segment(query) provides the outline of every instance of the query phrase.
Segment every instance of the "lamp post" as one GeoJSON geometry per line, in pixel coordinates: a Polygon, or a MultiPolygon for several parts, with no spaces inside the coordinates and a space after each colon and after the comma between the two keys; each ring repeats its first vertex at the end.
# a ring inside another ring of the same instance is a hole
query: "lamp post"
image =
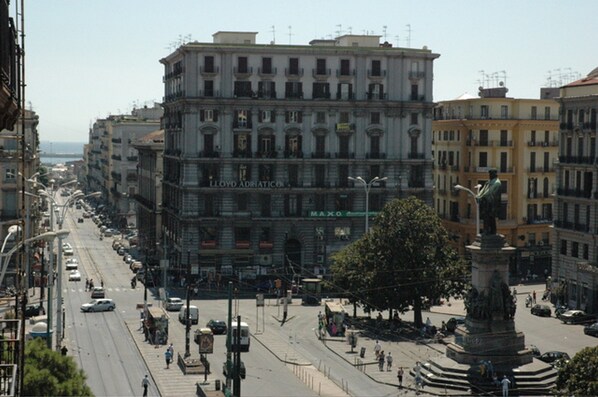
{"type": "MultiPolygon", "coordinates": [[[[472,190],[461,185],[458,184],[454,186],[454,190],[459,190],[464,191],[473,197],[476,207],[476,231],[475,235],[477,236],[479,234],[480,230],[480,223],[479,219],[480,217],[479,208],[479,204],[477,200],[477,195],[472,190]]],[[[475,186],[476,190],[477,192],[481,186],[480,184],[479,184],[475,186]]]]}
{"type": "Polygon", "coordinates": [[[186,291],[186,314],[185,312],[186,320],[185,345],[185,353],[184,357],[186,358],[190,356],[190,330],[191,326],[190,303],[190,283],[191,275],[190,250],[187,250],[187,269],[186,284],[187,282],[186,291]]]}
{"type": "Polygon", "coordinates": [[[369,192],[373,184],[379,182],[387,180],[389,178],[385,177],[381,178],[377,176],[372,179],[367,183],[360,175],[356,177],[348,177],[348,179],[354,182],[357,182],[363,185],[365,192],[366,196],[365,207],[365,233],[367,234],[369,231],[369,192]]]}

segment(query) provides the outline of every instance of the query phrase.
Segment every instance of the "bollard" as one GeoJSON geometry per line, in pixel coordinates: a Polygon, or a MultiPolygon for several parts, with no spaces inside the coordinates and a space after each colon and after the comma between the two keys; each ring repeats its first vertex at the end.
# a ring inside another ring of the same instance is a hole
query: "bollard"
{"type": "Polygon", "coordinates": [[[361,347],[360,352],[360,357],[363,358],[365,357],[366,349],[365,347],[361,347]]]}

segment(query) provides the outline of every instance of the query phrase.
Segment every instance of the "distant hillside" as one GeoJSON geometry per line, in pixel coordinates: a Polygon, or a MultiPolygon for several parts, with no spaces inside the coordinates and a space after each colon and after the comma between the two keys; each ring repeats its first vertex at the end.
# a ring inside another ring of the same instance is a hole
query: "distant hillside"
{"type": "Polygon", "coordinates": [[[67,142],[49,141],[45,141],[41,140],[40,143],[40,151],[48,153],[83,153],[83,146],[86,142],[67,142]]]}

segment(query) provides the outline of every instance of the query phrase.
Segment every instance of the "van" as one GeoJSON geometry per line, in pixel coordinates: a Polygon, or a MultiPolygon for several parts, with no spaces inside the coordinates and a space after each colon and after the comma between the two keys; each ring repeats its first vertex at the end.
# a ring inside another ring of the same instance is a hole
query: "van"
{"type": "Polygon", "coordinates": [[[247,352],[249,351],[250,343],[250,332],[248,324],[244,322],[240,323],[241,332],[240,333],[239,343],[237,346],[237,335],[238,325],[236,320],[231,322],[231,349],[234,353],[236,351],[247,352]]]}
{"type": "MultiPolygon", "coordinates": [[[[197,306],[191,305],[189,307],[189,315],[192,324],[198,324],[199,316],[199,310],[197,306]]],[[[187,306],[182,306],[179,312],[179,321],[184,324],[186,324],[187,312],[187,306]]]]}

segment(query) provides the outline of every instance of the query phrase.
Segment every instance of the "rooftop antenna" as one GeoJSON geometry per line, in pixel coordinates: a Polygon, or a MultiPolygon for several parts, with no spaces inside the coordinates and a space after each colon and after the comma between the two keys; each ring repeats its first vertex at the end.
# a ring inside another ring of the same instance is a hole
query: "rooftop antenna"
{"type": "Polygon", "coordinates": [[[292,33],[292,27],[290,24],[288,27],[289,34],[288,32],[289,40],[289,44],[291,44],[291,39],[293,34],[292,33]]]}
{"type": "Polygon", "coordinates": [[[343,25],[340,24],[336,25],[338,29],[336,33],[337,33],[337,37],[340,37],[341,36],[343,32],[342,30],[342,26],[343,25]]]}
{"type": "Polygon", "coordinates": [[[481,74],[481,77],[480,82],[481,80],[480,86],[484,88],[485,82],[485,78],[486,74],[485,74],[484,70],[479,70],[481,71],[477,72],[481,74]]]}
{"type": "Polygon", "coordinates": [[[276,40],[275,39],[275,27],[273,24],[271,27],[271,31],[273,36],[272,40],[272,44],[275,44],[276,40]]]}
{"type": "Polygon", "coordinates": [[[396,46],[399,47],[400,47],[399,35],[396,35],[395,38],[396,42],[396,46]]]}
{"type": "Polygon", "coordinates": [[[507,74],[505,70],[501,70],[503,71],[498,72],[501,77],[500,79],[503,83],[506,88],[507,84],[507,74]]]}
{"type": "Polygon", "coordinates": [[[410,48],[411,46],[411,31],[412,33],[411,25],[409,24],[406,25],[407,29],[407,47],[410,48]]]}
{"type": "Polygon", "coordinates": [[[384,41],[387,41],[387,25],[383,25],[383,31],[384,41]]]}
{"type": "Polygon", "coordinates": [[[352,27],[350,26],[346,29],[348,30],[348,34],[351,35],[352,33],[352,27]]]}

